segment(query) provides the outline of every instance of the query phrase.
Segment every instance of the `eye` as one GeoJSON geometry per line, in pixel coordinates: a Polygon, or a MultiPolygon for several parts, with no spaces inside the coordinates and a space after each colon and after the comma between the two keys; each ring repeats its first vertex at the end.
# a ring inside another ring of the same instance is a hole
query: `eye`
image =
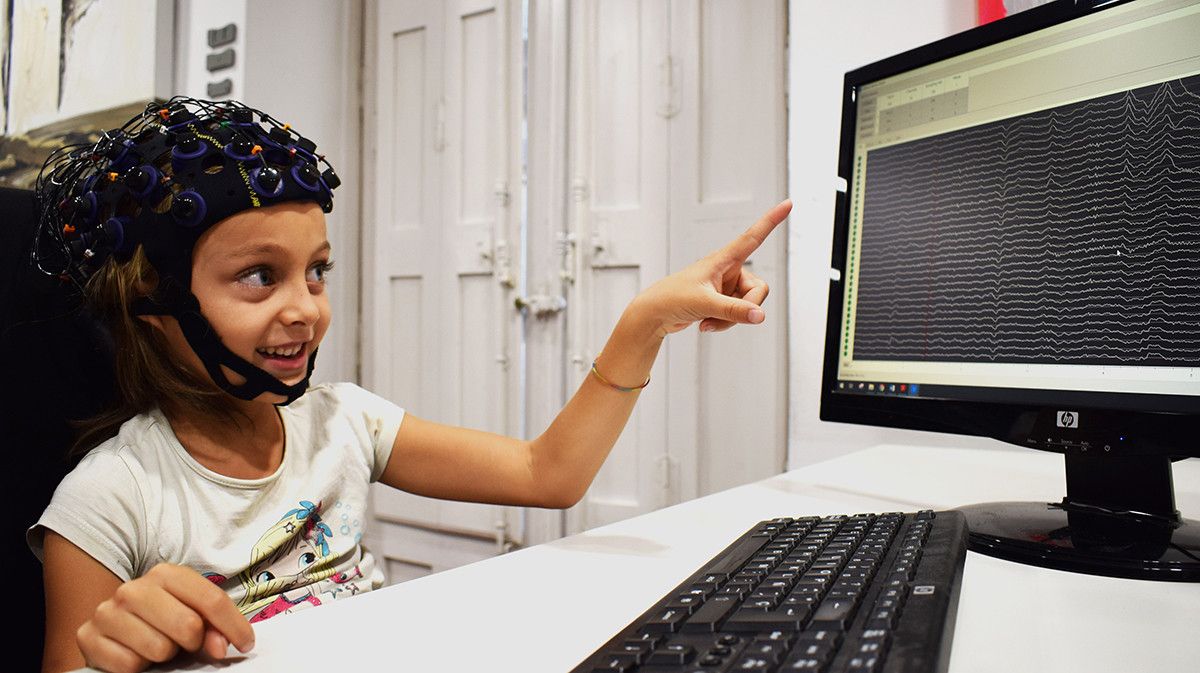
{"type": "Polygon", "coordinates": [[[309,282],[326,283],[326,276],[334,267],[334,262],[323,262],[315,265],[309,269],[307,279],[309,282]]]}
{"type": "Polygon", "coordinates": [[[238,276],[237,281],[242,284],[252,287],[265,287],[273,283],[274,279],[271,271],[268,267],[260,266],[246,270],[238,276]]]}
{"type": "Polygon", "coordinates": [[[275,577],[271,572],[267,571],[263,571],[255,577],[255,581],[259,583],[265,583],[270,581],[274,579],[275,577]]]}
{"type": "Polygon", "coordinates": [[[299,558],[299,567],[302,568],[306,567],[312,564],[316,559],[314,552],[306,552],[301,554],[299,558]]]}

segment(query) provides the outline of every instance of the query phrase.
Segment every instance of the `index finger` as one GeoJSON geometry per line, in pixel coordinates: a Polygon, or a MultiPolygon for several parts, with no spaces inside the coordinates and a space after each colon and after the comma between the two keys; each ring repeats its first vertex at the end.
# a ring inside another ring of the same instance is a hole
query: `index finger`
{"type": "Polygon", "coordinates": [[[178,566],[165,567],[162,573],[162,587],[180,601],[198,613],[208,624],[222,635],[241,652],[247,652],[254,646],[254,629],[226,593],[212,582],[193,570],[178,566]]]}
{"type": "Polygon", "coordinates": [[[748,258],[766,239],[776,226],[788,216],[792,207],[791,199],[787,199],[772,208],[759,220],[727,245],[722,252],[740,262],[748,258]]]}

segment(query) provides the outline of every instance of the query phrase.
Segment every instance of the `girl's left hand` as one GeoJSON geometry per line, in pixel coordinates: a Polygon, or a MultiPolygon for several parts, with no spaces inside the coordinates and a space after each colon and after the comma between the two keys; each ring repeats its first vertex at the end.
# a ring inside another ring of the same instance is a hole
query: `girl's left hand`
{"type": "Polygon", "coordinates": [[[644,319],[649,319],[658,336],[681,331],[698,320],[700,331],[723,331],[738,323],[757,324],[763,322],[765,315],[760,307],[770,291],[766,283],[742,265],[792,209],[791,200],[785,200],[770,210],[757,222],[728,244],[676,273],[664,278],[642,292],[630,305],[630,309],[638,311],[644,319]]]}

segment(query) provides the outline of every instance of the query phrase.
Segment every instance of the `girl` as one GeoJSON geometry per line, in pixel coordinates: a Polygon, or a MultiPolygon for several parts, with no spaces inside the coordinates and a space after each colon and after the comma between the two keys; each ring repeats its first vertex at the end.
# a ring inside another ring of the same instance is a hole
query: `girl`
{"type": "Polygon", "coordinates": [[[380,587],[384,578],[372,554],[360,545],[361,531],[328,522],[362,520],[370,481],[427,496],[504,505],[565,508],[580,500],[624,427],[665,336],[698,321],[705,332],[763,321],[767,286],[741,265],[791,209],[787,200],[725,247],[641,292],[627,307],[584,383],[544,433],[529,441],[427,422],[352,384],[307,386],[318,348],[331,320],[325,277],[332,265],[323,212],[331,210],[336,176],[312,143],[269,116],[240,104],[177,98],[148,110],[94,145],[52,155],[39,182],[42,232],[37,256],[45,270],[86,281],[90,300],[115,335],[120,404],[83,433],[84,446],[95,445],[56,490],[53,501],[28,535],[31,547],[44,563],[47,609],[46,672],[88,665],[112,671],[138,671],[186,650],[221,659],[231,644],[243,653],[254,646],[251,622],[380,587]]]}

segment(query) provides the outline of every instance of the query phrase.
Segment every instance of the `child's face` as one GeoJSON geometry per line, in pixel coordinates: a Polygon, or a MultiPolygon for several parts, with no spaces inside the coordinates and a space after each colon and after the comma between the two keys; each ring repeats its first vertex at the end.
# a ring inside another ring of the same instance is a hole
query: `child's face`
{"type": "MultiPolygon", "coordinates": [[[[294,202],[247,210],[223,220],[202,235],[194,248],[191,287],[205,316],[229,350],[290,386],[300,382],[307,375],[308,361],[325,334],[332,317],[324,276],[331,256],[323,212],[316,203],[294,202]]],[[[202,376],[208,376],[175,323],[165,330],[173,352],[202,376]]],[[[225,373],[232,384],[242,384],[244,379],[226,368],[225,373]]],[[[280,396],[265,392],[259,399],[282,401],[280,396]]]]}

